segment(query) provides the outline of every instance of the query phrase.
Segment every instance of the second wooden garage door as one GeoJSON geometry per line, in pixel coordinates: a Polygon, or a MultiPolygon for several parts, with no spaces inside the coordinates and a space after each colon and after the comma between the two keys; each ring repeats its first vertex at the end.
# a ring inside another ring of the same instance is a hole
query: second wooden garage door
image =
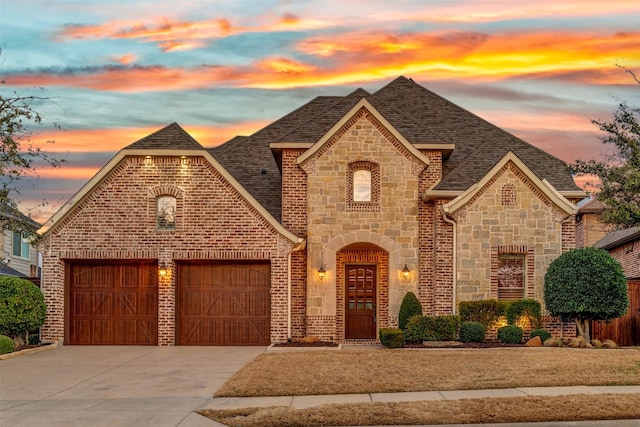
{"type": "Polygon", "coordinates": [[[270,341],[270,265],[266,263],[239,264],[235,263],[183,263],[178,265],[176,282],[178,287],[176,312],[177,344],[182,345],[268,345],[270,341]]]}

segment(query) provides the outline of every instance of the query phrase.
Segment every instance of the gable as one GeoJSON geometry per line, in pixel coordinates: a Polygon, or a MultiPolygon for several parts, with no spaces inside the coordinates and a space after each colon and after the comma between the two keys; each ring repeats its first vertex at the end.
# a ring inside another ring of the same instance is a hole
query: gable
{"type": "MultiPolygon", "coordinates": [[[[235,194],[237,200],[249,211],[266,227],[295,243],[302,243],[303,239],[297,237],[287,230],[230,175],[206,150],[191,150],[187,152],[183,150],[165,149],[123,149],[88,182],[59,210],[37,231],[41,235],[51,232],[72,218],[99,191],[105,191],[105,186],[110,186],[110,181],[117,180],[122,169],[127,167],[127,163],[131,163],[133,158],[137,162],[144,162],[148,160],[158,159],[161,165],[166,158],[167,167],[171,163],[185,165],[186,152],[190,159],[202,159],[200,160],[189,160],[198,163],[203,163],[212,175],[216,176],[218,185],[235,194]]],[[[127,194],[137,195],[136,191],[146,193],[161,184],[153,185],[146,182],[146,186],[140,185],[138,189],[135,188],[135,182],[129,182],[127,191],[132,192],[127,194]]],[[[215,193],[211,186],[212,180],[200,182],[199,185],[204,189],[208,188],[211,193],[210,197],[214,197],[215,193]]],[[[183,182],[189,182],[188,172],[185,168],[183,182]]],[[[134,209],[143,209],[140,207],[129,204],[120,208],[128,206],[134,209]]],[[[229,203],[229,199],[225,202],[224,197],[221,203],[229,203]]],[[[164,186],[172,183],[164,181],[164,186]]],[[[143,210],[151,209],[145,206],[143,210]]],[[[210,215],[216,215],[213,210],[210,215]]]]}
{"type": "Polygon", "coordinates": [[[311,158],[320,156],[334,143],[351,130],[358,120],[364,118],[373,124],[373,125],[384,138],[396,146],[399,151],[404,152],[423,163],[425,165],[429,165],[429,159],[408,141],[368,102],[366,98],[363,98],[355,105],[337,122],[325,134],[297,159],[297,163],[301,165],[311,158]]]}
{"type": "MultiPolygon", "coordinates": [[[[469,205],[485,191],[506,168],[512,168],[516,173],[521,175],[521,180],[529,183],[530,190],[538,194],[543,199],[545,199],[562,211],[569,215],[574,215],[577,211],[577,207],[556,190],[548,181],[539,179],[535,173],[517,156],[513,152],[509,151],[500,161],[496,163],[486,175],[482,179],[462,193],[446,204],[442,208],[446,213],[451,214],[464,207],[469,205]]],[[[437,191],[430,191],[425,194],[425,199],[433,197],[439,197],[441,194],[437,191]]]]}

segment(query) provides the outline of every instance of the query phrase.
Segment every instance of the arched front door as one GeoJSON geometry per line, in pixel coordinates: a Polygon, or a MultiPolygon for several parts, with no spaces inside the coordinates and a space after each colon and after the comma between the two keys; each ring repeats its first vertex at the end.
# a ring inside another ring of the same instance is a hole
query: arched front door
{"type": "Polygon", "coordinates": [[[368,264],[364,265],[345,265],[345,339],[376,339],[376,320],[377,315],[376,311],[377,305],[376,295],[377,289],[377,268],[376,264],[368,264]]]}

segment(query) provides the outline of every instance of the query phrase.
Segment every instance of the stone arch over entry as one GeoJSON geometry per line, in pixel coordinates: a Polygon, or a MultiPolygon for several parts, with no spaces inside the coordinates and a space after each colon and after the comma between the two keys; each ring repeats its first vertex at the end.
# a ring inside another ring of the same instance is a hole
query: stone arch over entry
{"type": "Polygon", "coordinates": [[[335,293],[334,297],[336,313],[336,338],[340,341],[345,341],[345,303],[346,283],[344,275],[346,265],[353,264],[365,264],[376,265],[376,331],[371,339],[377,339],[379,328],[389,327],[389,296],[391,292],[399,293],[401,284],[398,272],[402,269],[401,248],[395,241],[387,237],[371,232],[358,231],[339,236],[330,241],[324,248],[324,258],[327,271],[335,271],[335,286],[331,287],[335,293]]]}

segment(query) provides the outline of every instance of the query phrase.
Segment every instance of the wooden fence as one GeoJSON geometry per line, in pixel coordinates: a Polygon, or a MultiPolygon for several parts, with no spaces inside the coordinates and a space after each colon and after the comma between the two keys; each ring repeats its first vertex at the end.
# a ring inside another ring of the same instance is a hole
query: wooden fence
{"type": "Polygon", "coordinates": [[[608,322],[600,321],[594,321],[591,326],[592,330],[592,338],[601,340],[610,339],[622,346],[640,346],[640,280],[629,280],[628,283],[629,308],[625,316],[608,322]]]}

